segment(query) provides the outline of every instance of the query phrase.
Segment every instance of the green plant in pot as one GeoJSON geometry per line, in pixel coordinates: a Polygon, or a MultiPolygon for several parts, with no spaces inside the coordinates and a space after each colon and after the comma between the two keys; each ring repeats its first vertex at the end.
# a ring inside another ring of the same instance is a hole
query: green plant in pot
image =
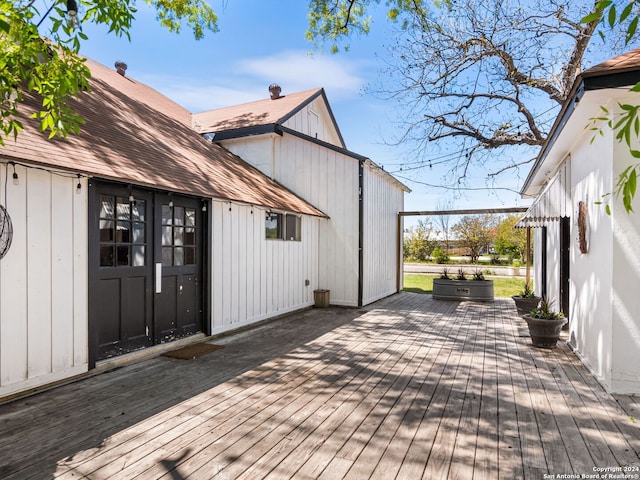
{"type": "Polygon", "coordinates": [[[562,312],[553,310],[553,302],[543,297],[540,301],[539,305],[529,313],[522,316],[528,325],[531,338],[534,346],[544,348],[551,348],[555,347],[559,338],[562,328],[567,321],[562,312]]]}
{"type": "Polygon", "coordinates": [[[540,303],[541,297],[535,295],[531,281],[526,281],[523,290],[517,295],[511,297],[515,302],[518,314],[521,316],[526,314],[537,308],[539,303],[540,303]]]}

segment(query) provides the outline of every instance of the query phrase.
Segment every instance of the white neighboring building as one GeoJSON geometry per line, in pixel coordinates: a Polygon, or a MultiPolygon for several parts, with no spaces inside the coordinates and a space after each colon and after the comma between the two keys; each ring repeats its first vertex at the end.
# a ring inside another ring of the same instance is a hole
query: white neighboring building
{"type": "MultiPolygon", "coordinates": [[[[524,184],[522,194],[536,199],[519,225],[535,227],[535,291],[554,300],[569,318],[570,345],[611,393],[640,393],[640,210],[638,199],[634,202],[636,213],[626,214],[620,198],[608,197],[612,215],[607,215],[604,206],[595,204],[607,193],[614,192],[619,174],[630,165],[638,163],[625,143],[617,141],[614,133],[602,123],[603,137],[586,128],[591,118],[603,117],[618,119],[623,112],[619,104],[640,105],[640,95],[629,91],[640,79],[640,48],[584,71],[577,77],[570,96],[564,105],[541,152],[524,184]]],[[[638,137],[632,139],[632,149],[640,150],[638,137]]]]}
{"type": "Polygon", "coordinates": [[[409,189],[366,157],[347,150],[323,89],[317,89],[281,96],[279,87],[271,85],[271,98],[236,106],[214,110],[193,115],[193,128],[206,137],[230,150],[328,215],[329,219],[319,224],[319,288],[330,290],[331,304],[347,306],[363,306],[398,291],[401,253],[398,213],[403,210],[404,195],[409,189]]]}

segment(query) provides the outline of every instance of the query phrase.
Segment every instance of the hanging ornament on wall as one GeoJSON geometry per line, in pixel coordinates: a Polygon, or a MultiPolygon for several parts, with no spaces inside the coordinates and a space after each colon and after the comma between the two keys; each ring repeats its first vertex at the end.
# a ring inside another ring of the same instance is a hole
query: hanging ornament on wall
{"type": "Polygon", "coordinates": [[[587,211],[587,207],[586,202],[580,201],[578,205],[578,240],[580,252],[584,254],[588,253],[588,226],[587,211]]]}
{"type": "Polygon", "coordinates": [[[3,205],[0,205],[0,259],[4,257],[11,246],[13,234],[13,229],[11,219],[8,212],[3,205]]]}

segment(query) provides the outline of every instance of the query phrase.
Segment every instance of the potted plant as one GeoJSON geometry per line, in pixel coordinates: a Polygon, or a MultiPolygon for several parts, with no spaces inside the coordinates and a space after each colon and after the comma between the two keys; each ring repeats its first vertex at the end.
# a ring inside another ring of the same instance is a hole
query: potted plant
{"type": "Polygon", "coordinates": [[[521,316],[530,312],[537,307],[541,299],[541,297],[535,295],[532,285],[531,281],[525,281],[524,287],[520,294],[512,296],[516,306],[518,314],[521,316]]]}
{"type": "Polygon", "coordinates": [[[433,298],[437,300],[466,300],[489,301],[494,301],[494,289],[493,280],[487,280],[481,272],[477,270],[470,279],[467,274],[461,267],[454,277],[444,268],[440,277],[433,280],[433,298]]]}
{"type": "Polygon", "coordinates": [[[552,306],[553,302],[549,302],[544,296],[540,301],[539,305],[528,314],[522,315],[528,325],[530,335],[534,346],[544,348],[551,348],[555,347],[560,335],[562,328],[567,321],[563,313],[553,310],[552,306]]]}

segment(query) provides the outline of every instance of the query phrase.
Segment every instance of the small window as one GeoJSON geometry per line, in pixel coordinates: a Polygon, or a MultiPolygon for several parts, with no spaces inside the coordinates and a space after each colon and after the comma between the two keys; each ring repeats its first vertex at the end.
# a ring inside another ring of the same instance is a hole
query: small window
{"type": "Polygon", "coordinates": [[[265,235],[267,239],[282,239],[282,214],[267,212],[266,214],[265,231],[265,235]]]}
{"type": "Polygon", "coordinates": [[[301,241],[301,232],[300,234],[301,226],[301,219],[299,216],[287,214],[285,217],[285,239],[292,241],[301,241]]]}
{"type": "Polygon", "coordinates": [[[270,239],[277,239],[293,241],[301,241],[301,217],[291,214],[284,214],[268,212],[267,211],[265,219],[265,238],[270,239]]]}

